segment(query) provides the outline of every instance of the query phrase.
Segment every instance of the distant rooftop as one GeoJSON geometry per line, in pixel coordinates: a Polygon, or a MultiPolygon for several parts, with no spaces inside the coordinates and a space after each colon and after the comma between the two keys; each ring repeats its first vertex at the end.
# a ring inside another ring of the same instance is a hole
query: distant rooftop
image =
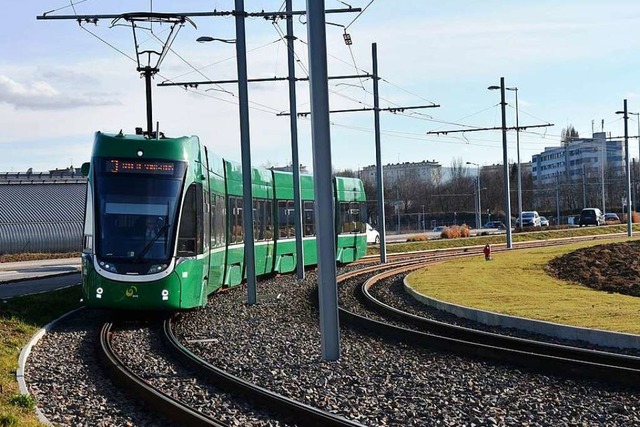
{"type": "Polygon", "coordinates": [[[56,183],[81,183],[86,181],[86,178],[82,176],[81,169],[71,166],[67,168],[58,169],[58,168],[42,172],[35,172],[30,168],[24,172],[0,172],[0,184],[5,184],[56,183]]]}

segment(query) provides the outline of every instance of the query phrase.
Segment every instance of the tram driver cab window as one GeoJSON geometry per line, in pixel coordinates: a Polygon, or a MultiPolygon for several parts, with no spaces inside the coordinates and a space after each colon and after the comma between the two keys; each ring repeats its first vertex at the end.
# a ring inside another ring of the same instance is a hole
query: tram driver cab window
{"type": "Polygon", "coordinates": [[[188,189],[185,197],[181,215],[178,241],[177,256],[194,256],[202,253],[202,209],[201,209],[203,201],[202,190],[198,184],[192,184],[188,189]]]}

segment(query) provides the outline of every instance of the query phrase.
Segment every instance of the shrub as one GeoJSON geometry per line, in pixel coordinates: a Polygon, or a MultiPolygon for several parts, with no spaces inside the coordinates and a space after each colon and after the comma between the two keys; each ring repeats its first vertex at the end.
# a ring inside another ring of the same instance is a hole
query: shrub
{"type": "Polygon", "coordinates": [[[458,226],[454,226],[449,227],[445,227],[441,234],[441,238],[452,239],[463,237],[470,237],[470,231],[467,225],[458,226]]]}
{"type": "MultiPolygon", "coordinates": [[[[640,216],[636,211],[632,211],[631,214],[632,223],[640,223],[640,216]]],[[[627,222],[627,217],[626,213],[623,217],[622,222],[625,223],[627,222]]]]}
{"type": "Polygon", "coordinates": [[[427,241],[428,239],[428,235],[424,234],[420,234],[422,235],[415,235],[407,239],[407,242],[416,242],[427,241]]]}
{"type": "Polygon", "coordinates": [[[29,394],[17,394],[10,399],[10,403],[16,406],[31,409],[35,408],[36,404],[35,398],[29,394]]]}

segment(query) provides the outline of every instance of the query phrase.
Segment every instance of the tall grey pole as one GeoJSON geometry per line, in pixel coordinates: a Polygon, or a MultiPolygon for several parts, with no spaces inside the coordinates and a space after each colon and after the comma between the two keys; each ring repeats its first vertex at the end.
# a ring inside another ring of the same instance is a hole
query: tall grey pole
{"type": "Polygon", "coordinates": [[[377,44],[372,42],[373,85],[374,99],[374,124],[375,138],[376,160],[377,199],[378,214],[378,229],[380,237],[380,263],[387,263],[386,246],[386,230],[385,221],[384,198],[383,167],[381,157],[381,142],[380,119],[378,83],[377,48],[377,44]]]}
{"type": "Polygon", "coordinates": [[[300,190],[300,178],[297,130],[296,86],[295,73],[294,40],[293,25],[292,4],[292,0],[286,0],[287,22],[288,69],[289,89],[290,125],[293,174],[294,212],[294,219],[296,243],[296,275],[299,280],[303,280],[305,276],[304,267],[303,232],[302,229],[302,206],[300,190]]]}
{"type": "Polygon", "coordinates": [[[243,186],[243,203],[244,255],[248,289],[247,303],[251,305],[257,303],[256,277],[254,245],[253,218],[253,202],[252,198],[250,136],[247,77],[244,0],[235,0],[236,48],[240,123],[241,147],[242,180],[243,186]]]}
{"type": "Polygon", "coordinates": [[[481,191],[480,176],[480,172],[481,170],[479,165],[478,168],[478,172],[477,181],[478,193],[477,197],[478,211],[477,223],[478,223],[477,227],[478,229],[482,227],[481,212],[481,191]]]}
{"type": "Polygon", "coordinates": [[[606,207],[605,184],[605,173],[606,151],[606,137],[603,141],[603,145],[601,157],[601,182],[602,204],[602,209],[603,213],[606,213],[606,207]]]}
{"type": "Polygon", "coordinates": [[[586,177],[585,166],[583,163],[582,168],[582,180],[583,200],[583,208],[587,207],[586,187],[586,177]]]}
{"type": "Polygon", "coordinates": [[[506,247],[511,250],[512,247],[511,213],[510,203],[509,172],[507,148],[507,137],[506,114],[505,89],[504,77],[500,77],[501,104],[502,128],[503,161],[504,185],[504,205],[506,220],[506,247]]]}
{"type": "Polygon", "coordinates": [[[518,95],[518,88],[514,87],[515,91],[516,125],[516,138],[517,152],[518,174],[517,178],[518,194],[518,204],[519,220],[520,228],[522,228],[522,213],[523,209],[522,204],[522,190],[521,175],[522,177],[521,168],[520,150],[519,127],[519,118],[518,95]]]}
{"type": "Polygon", "coordinates": [[[400,234],[401,224],[400,211],[401,213],[400,207],[399,186],[399,180],[396,180],[396,196],[397,202],[396,200],[397,218],[397,234],[400,234]]]}
{"type": "Polygon", "coordinates": [[[626,182],[627,211],[627,232],[629,237],[631,237],[633,233],[632,228],[632,212],[631,189],[631,185],[630,178],[631,176],[629,156],[628,124],[628,118],[627,99],[624,99],[624,107],[623,111],[624,115],[624,129],[625,151],[626,182]]]}
{"type": "Polygon", "coordinates": [[[559,188],[559,178],[560,177],[556,176],[556,200],[557,220],[557,225],[561,225],[561,212],[560,207],[559,188]]]}
{"type": "Polygon", "coordinates": [[[308,28],[308,54],[309,58],[312,140],[316,225],[317,236],[316,240],[318,261],[318,279],[322,356],[324,360],[337,360],[340,355],[339,326],[336,272],[335,230],[331,168],[330,124],[329,111],[325,14],[325,0],[307,0],[308,28]]]}

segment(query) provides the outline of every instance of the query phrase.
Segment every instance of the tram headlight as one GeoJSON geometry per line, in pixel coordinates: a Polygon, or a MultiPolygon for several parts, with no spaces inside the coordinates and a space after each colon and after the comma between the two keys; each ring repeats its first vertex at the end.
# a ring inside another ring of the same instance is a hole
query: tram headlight
{"type": "Polygon", "coordinates": [[[114,264],[110,263],[107,263],[103,261],[100,261],[99,264],[104,270],[106,270],[110,272],[117,273],[117,270],[114,264]]]}
{"type": "Polygon", "coordinates": [[[158,273],[165,270],[168,266],[167,264],[155,264],[150,267],[147,273],[147,274],[151,274],[158,273]]]}

